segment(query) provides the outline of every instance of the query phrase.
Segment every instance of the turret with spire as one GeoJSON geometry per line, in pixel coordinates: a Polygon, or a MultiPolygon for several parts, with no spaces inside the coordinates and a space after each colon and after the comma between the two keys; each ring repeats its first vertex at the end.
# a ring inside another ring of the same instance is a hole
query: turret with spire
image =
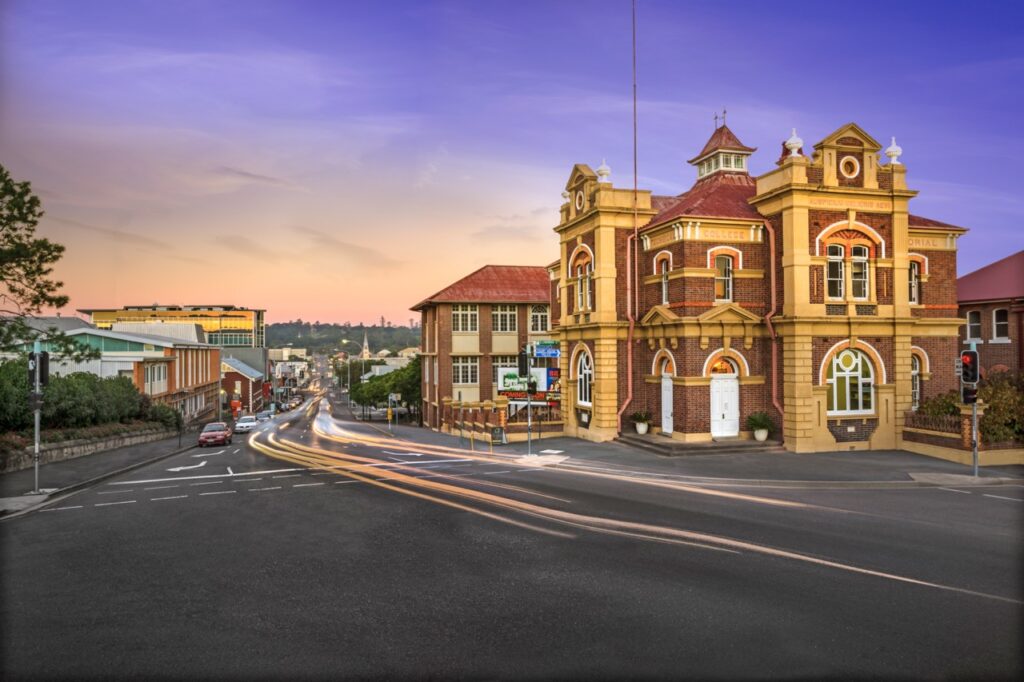
{"type": "Polygon", "coordinates": [[[361,353],[359,357],[363,360],[368,360],[372,358],[371,353],[368,342],[368,336],[366,331],[364,329],[364,340],[361,353]]]}

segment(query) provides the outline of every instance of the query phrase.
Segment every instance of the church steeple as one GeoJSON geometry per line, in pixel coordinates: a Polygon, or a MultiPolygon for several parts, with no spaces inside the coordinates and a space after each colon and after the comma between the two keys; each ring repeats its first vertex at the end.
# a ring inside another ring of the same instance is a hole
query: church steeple
{"type": "Polygon", "coordinates": [[[747,173],[747,158],[757,149],[745,146],[723,122],[714,132],[700,153],[687,163],[697,167],[699,179],[720,171],[731,172],[747,173]]]}
{"type": "Polygon", "coordinates": [[[360,354],[360,359],[371,359],[371,354],[368,342],[368,336],[366,331],[364,329],[364,340],[362,350],[360,354]]]}

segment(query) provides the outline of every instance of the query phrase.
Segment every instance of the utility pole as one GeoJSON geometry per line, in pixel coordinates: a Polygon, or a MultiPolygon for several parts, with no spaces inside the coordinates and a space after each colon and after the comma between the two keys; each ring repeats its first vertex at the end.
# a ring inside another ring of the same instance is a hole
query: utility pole
{"type": "Polygon", "coordinates": [[[40,341],[35,339],[33,348],[32,361],[32,369],[34,370],[33,389],[34,425],[34,487],[32,493],[40,494],[39,479],[40,444],[41,402],[42,398],[41,391],[40,362],[42,354],[40,341]]]}

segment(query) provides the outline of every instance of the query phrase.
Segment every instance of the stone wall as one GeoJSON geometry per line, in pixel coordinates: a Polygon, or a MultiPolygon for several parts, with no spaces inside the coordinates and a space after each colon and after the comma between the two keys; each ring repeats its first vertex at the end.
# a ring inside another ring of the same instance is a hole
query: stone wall
{"type": "MultiPolygon", "coordinates": [[[[72,440],[55,443],[44,443],[40,445],[40,464],[55,462],[128,446],[160,440],[176,436],[178,431],[170,430],[153,430],[99,439],[84,439],[72,440]]],[[[22,451],[10,453],[5,459],[0,473],[7,473],[33,467],[34,448],[30,447],[22,451]]]]}

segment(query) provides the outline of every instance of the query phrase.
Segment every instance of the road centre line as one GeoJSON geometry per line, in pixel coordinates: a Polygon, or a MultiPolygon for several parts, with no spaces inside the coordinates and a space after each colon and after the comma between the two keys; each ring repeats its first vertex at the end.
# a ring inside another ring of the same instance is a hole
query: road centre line
{"type": "Polygon", "coordinates": [[[247,489],[250,491],[255,492],[262,491],[275,490],[279,490],[283,488],[281,486],[277,486],[275,487],[270,487],[254,489],[247,489]]]}
{"type": "Polygon", "coordinates": [[[166,486],[160,486],[144,488],[143,490],[145,491],[162,489],[166,489],[180,487],[177,485],[168,485],[166,486]]]}
{"type": "Polygon", "coordinates": [[[238,483],[251,482],[263,480],[262,477],[258,477],[260,478],[238,479],[231,482],[235,483],[238,483]]]}
{"type": "Polygon", "coordinates": [[[951,492],[959,493],[964,494],[972,494],[968,491],[964,491],[955,489],[940,487],[939,490],[943,490],[951,492]]]}
{"type": "Polygon", "coordinates": [[[292,487],[300,487],[319,486],[326,485],[326,483],[324,482],[318,482],[314,483],[311,483],[295,484],[294,483],[292,487]]]}
{"type": "Polygon", "coordinates": [[[98,492],[97,494],[103,495],[104,494],[121,494],[128,493],[133,491],[133,489],[127,489],[129,490],[110,491],[106,491],[98,492]]]}
{"type": "Polygon", "coordinates": [[[153,498],[152,497],[150,501],[170,500],[175,499],[181,499],[189,497],[188,495],[181,495],[179,496],[172,496],[153,498]]]}
{"type": "Polygon", "coordinates": [[[237,473],[231,472],[229,467],[229,474],[210,475],[200,475],[141,480],[112,482],[110,485],[125,485],[134,484],[157,483],[206,479],[220,479],[228,477],[236,477],[249,476],[259,474],[273,474],[307,470],[305,467],[287,468],[259,471],[241,472],[237,473]]]}
{"type": "Polygon", "coordinates": [[[500,471],[484,472],[483,475],[491,475],[506,474],[511,472],[507,470],[506,470],[502,471],[500,471]]]}
{"type": "Polygon", "coordinates": [[[97,503],[93,506],[110,506],[115,505],[135,503],[137,500],[132,500],[128,501],[122,501],[106,503],[97,503]]]}
{"type": "Polygon", "coordinates": [[[40,511],[45,512],[57,511],[61,510],[80,509],[84,507],[81,504],[76,506],[68,506],[64,507],[48,508],[40,510],[40,511]]]}
{"type": "Polygon", "coordinates": [[[228,494],[232,494],[238,492],[235,490],[228,490],[224,491],[214,491],[210,492],[200,493],[200,496],[211,495],[228,494]]]}
{"type": "Polygon", "coordinates": [[[207,481],[205,482],[201,482],[189,484],[191,488],[191,486],[199,486],[215,484],[219,484],[223,482],[224,481],[207,481]]]}
{"type": "Polygon", "coordinates": [[[301,474],[287,474],[285,475],[280,475],[271,477],[275,479],[284,478],[299,477],[303,475],[301,474]]]}
{"type": "Polygon", "coordinates": [[[1024,502],[1024,499],[1015,498],[996,495],[988,494],[982,494],[986,497],[1005,500],[1020,502],[1024,502]]]}

